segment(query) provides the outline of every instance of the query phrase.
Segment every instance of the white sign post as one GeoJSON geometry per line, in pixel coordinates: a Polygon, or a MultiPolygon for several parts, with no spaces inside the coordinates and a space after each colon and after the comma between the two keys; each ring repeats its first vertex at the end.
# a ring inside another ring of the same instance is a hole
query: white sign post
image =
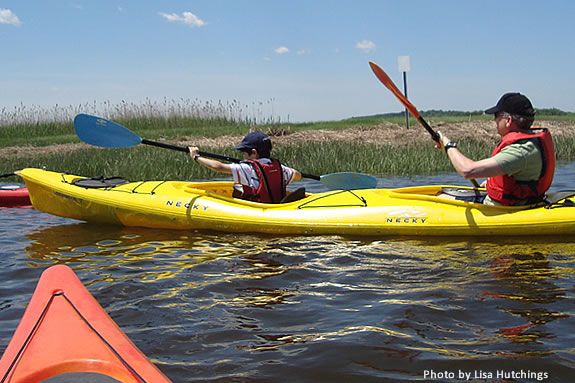
{"type": "MultiPolygon", "coordinates": [[[[408,97],[407,90],[407,72],[410,71],[410,56],[398,56],[398,63],[399,71],[402,72],[403,76],[404,94],[406,98],[408,97]]],[[[409,113],[407,109],[405,109],[406,127],[408,130],[409,128],[409,113]]]]}

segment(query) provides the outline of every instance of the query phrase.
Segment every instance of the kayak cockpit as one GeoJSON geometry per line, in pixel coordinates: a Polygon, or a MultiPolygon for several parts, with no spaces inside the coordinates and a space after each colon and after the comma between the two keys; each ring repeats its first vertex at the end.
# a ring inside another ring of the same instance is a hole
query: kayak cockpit
{"type": "Polygon", "coordinates": [[[486,193],[484,188],[479,189],[463,186],[441,185],[425,185],[423,186],[419,186],[399,188],[390,190],[390,196],[392,197],[404,199],[427,200],[432,200],[438,202],[443,200],[445,202],[449,201],[465,203],[481,203],[485,197],[486,193]]]}
{"type": "Polygon", "coordinates": [[[455,205],[472,206],[480,205],[483,210],[488,209],[492,210],[511,211],[531,209],[546,205],[545,201],[538,203],[527,205],[510,206],[494,205],[484,205],[483,202],[487,194],[484,188],[476,188],[465,186],[441,185],[427,185],[401,188],[391,190],[389,195],[396,198],[416,200],[439,202],[455,205]]]}
{"type": "MultiPolygon", "coordinates": [[[[206,182],[195,182],[187,183],[184,188],[184,191],[195,194],[201,193],[201,194],[220,197],[232,199],[238,201],[254,203],[261,207],[262,203],[246,201],[236,197],[239,190],[235,188],[235,183],[228,181],[208,181],[206,182]]],[[[286,195],[280,204],[285,204],[301,200],[311,195],[311,194],[305,192],[305,188],[301,187],[293,190],[288,190],[286,195]]],[[[279,204],[271,204],[275,206],[279,204]]]]}

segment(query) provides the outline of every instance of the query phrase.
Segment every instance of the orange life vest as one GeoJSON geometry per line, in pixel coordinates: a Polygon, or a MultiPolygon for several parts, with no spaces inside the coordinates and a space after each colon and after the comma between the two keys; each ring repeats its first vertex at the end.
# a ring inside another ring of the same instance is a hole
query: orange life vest
{"type": "Polygon", "coordinates": [[[513,177],[506,175],[496,176],[488,178],[486,187],[487,193],[491,199],[504,205],[528,204],[540,201],[551,185],[553,179],[555,168],[555,150],[553,140],[550,133],[547,129],[539,129],[533,133],[523,132],[511,132],[505,135],[492,153],[492,157],[494,156],[507,146],[522,140],[528,139],[537,140],[542,156],[542,170],[538,180],[528,181],[517,181],[513,177]]]}
{"type": "Polygon", "coordinates": [[[243,162],[250,164],[255,171],[259,181],[259,185],[257,189],[242,184],[242,198],[248,200],[265,203],[278,203],[285,197],[286,191],[284,184],[284,179],[281,164],[277,159],[271,159],[269,163],[258,160],[248,160],[243,162]]]}

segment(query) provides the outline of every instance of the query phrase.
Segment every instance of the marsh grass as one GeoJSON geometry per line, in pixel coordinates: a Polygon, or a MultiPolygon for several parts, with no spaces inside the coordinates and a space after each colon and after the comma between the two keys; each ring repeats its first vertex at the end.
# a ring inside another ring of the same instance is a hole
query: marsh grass
{"type": "Polygon", "coordinates": [[[53,107],[48,109],[37,106],[27,107],[22,105],[12,110],[0,109],[0,147],[33,145],[38,146],[79,142],[73,127],[73,118],[80,113],[92,114],[116,121],[145,138],[150,139],[170,138],[175,140],[191,136],[198,136],[212,138],[224,135],[243,135],[254,127],[269,132],[273,135],[282,135],[300,131],[316,129],[343,129],[364,123],[361,119],[357,121],[349,120],[306,123],[294,123],[284,122],[274,116],[263,118],[260,108],[265,107],[266,102],[252,105],[242,105],[237,101],[225,102],[219,101],[215,102],[187,99],[171,100],[165,99],[160,102],[148,100],[141,104],[122,102],[118,104],[107,102],[53,107]]]}
{"type": "MultiPolygon", "coordinates": [[[[276,146],[274,153],[282,162],[303,172],[318,175],[343,171],[359,172],[383,177],[388,176],[402,176],[418,174],[431,174],[454,170],[442,152],[434,149],[432,145],[407,145],[400,148],[390,144],[382,145],[336,142],[327,142],[320,144],[309,142],[300,142],[295,144],[276,146]]],[[[194,163],[188,156],[178,152],[150,147],[140,146],[129,149],[101,149],[91,148],[70,152],[45,154],[26,159],[6,159],[0,168],[2,173],[26,167],[36,167],[86,176],[119,176],[132,180],[185,180],[219,178],[230,178],[226,175],[216,173],[194,163]]],[[[478,158],[486,155],[484,142],[469,142],[463,145],[463,150],[478,158]]],[[[218,153],[237,158],[239,154],[232,149],[218,150],[218,153]]]]}
{"type": "Polygon", "coordinates": [[[555,141],[557,159],[565,161],[575,160],[575,141],[574,137],[570,136],[566,137],[564,136],[554,137],[554,143],[555,141]]]}
{"type": "MultiPolygon", "coordinates": [[[[434,148],[432,144],[424,145],[417,143],[403,145],[350,143],[339,141],[321,142],[300,142],[275,146],[273,155],[287,165],[306,173],[318,175],[344,171],[360,172],[383,178],[390,176],[405,176],[435,174],[445,172],[453,172],[453,168],[443,152],[434,148]]],[[[6,173],[27,167],[37,167],[55,171],[61,171],[83,176],[120,176],[130,180],[185,180],[208,179],[231,179],[227,175],[214,172],[196,164],[186,155],[178,152],[141,145],[128,149],[105,149],[89,148],[67,152],[36,155],[28,158],[24,157],[5,158],[0,165],[0,174],[6,173]]],[[[467,140],[460,143],[461,150],[471,158],[478,159],[488,156],[491,150],[483,141],[467,140]]],[[[573,139],[559,137],[557,141],[558,155],[559,160],[575,160],[575,143],[573,139]]],[[[239,153],[231,149],[212,149],[206,146],[205,150],[237,158],[239,153]]]]}
{"type": "Polygon", "coordinates": [[[139,134],[146,134],[151,139],[167,136],[174,138],[189,135],[198,135],[213,137],[223,134],[244,133],[253,125],[274,126],[284,124],[279,117],[263,117],[262,109],[268,107],[272,101],[255,103],[248,105],[240,104],[237,100],[227,101],[202,101],[198,99],[179,99],[173,100],[165,98],[160,101],[146,100],[142,103],[131,103],[123,101],[117,104],[106,102],[100,103],[96,102],[64,106],[57,105],[51,108],[44,108],[40,106],[27,106],[21,105],[10,110],[4,108],[0,109],[0,146],[34,145],[39,146],[59,143],[78,142],[73,129],[72,121],[77,114],[82,113],[96,115],[119,122],[139,134]]]}
{"type": "MultiPolygon", "coordinates": [[[[442,152],[435,149],[433,145],[411,144],[398,146],[391,144],[372,144],[333,142],[325,142],[320,145],[304,142],[276,148],[276,154],[283,162],[303,171],[321,174],[344,171],[359,172],[383,177],[388,176],[403,176],[419,174],[432,174],[447,171],[453,171],[451,164],[442,152]]],[[[487,155],[484,142],[470,140],[461,146],[470,156],[483,157],[487,155]]]]}
{"type": "MultiPolygon", "coordinates": [[[[245,106],[234,100],[228,103],[181,99],[175,101],[165,99],[161,102],[146,101],[142,104],[122,103],[115,105],[109,103],[59,107],[47,110],[37,107],[0,111],[0,147],[27,146],[45,146],[62,143],[79,142],[73,129],[72,120],[77,113],[95,114],[117,121],[147,139],[175,141],[192,137],[216,138],[224,135],[241,136],[254,126],[275,136],[310,130],[337,130],[378,125],[384,123],[394,123],[401,127],[405,121],[403,115],[371,116],[335,121],[325,121],[309,123],[286,123],[272,117],[263,119],[257,108],[263,104],[245,106]]],[[[274,155],[284,163],[304,172],[318,175],[344,171],[360,172],[381,177],[453,172],[453,168],[444,154],[434,148],[431,142],[395,143],[374,143],[339,140],[308,141],[288,140],[274,146],[274,155]]],[[[131,180],[160,179],[188,180],[226,177],[196,164],[182,153],[140,145],[129,149],[106,149],[88,148],[54,153],[50,151],[23,156],[4,156],[0,164],[0,174],[28,167],[37,167],[87,176],[121,176],[131,180]]],[[[490,121],[489,116],[470,113],[458,115],[430,115],[425,118],[431,124],[466,122],[473,120],[490,121]]],[[[478,159],[488,156],[492,146],[478,140],[467,139],[459,143],[463,152],[471,158],[478,159]]],[[[556,137],[558,160],[575,160],[575,138],[570,137],[556,137]]],[[[203,150],[238,158],[238,153],[230,149],[202,147],[203,150]]],[[[573,116],[558,116],[555,120],[573,121],[573,116]]],[[[418,125],[410,129],[422,129],[418,125]]]]}

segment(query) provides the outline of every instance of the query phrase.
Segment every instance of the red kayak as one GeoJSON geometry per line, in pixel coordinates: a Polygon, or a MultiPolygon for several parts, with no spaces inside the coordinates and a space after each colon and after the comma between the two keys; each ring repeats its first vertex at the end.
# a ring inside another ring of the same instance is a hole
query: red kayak
{"type": "Polygon", "coordinates": [[[39,382],[65,373],[94,373],[104,375],[125,383],[151,382],[156,383],[170,382],[129,339],[96,301],[69,267],[64,265],[51,266],[44,271],[34,293],[16,330],[0,361],[0,383],[24,383],[39,382]]]}
{"type": "Polygon", "coordinates": [[[0,207],[13,207],[30,206],[31,202],[29,197],[28,190],[26,187],[11,185],[4,185],[0,187],[0,207]]]}

